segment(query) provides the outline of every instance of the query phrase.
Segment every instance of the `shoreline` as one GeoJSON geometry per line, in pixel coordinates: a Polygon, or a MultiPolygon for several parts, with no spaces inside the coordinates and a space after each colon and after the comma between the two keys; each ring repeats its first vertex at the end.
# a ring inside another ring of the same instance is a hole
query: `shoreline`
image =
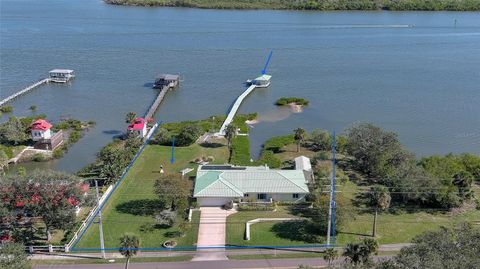
{"type": "Polygon", "coordinates": [[[465,0],[451,0],[449,1],[435,0],[428,2],[421,0],[412,1],[406,0],[385,0],[381,2],[373,0],[363,0],[359,1],[351,0],[342,1],[338,0],[334,2],[325,3],[312,1],[308,2],[293,2],[289,3],[282,1],[273,1],[261,0],[253,2],[245,0],[232,1],[222,0],[196,0],[182,1],[160,0],[103,0],[104,3],[111,5],[131,6],[154,7],[178,7],[204,9],[233,10],[280,10],[303,11],[433,11],[465,11],[480,11],[480,0],[476,2],[472,3],[465,0]]]}

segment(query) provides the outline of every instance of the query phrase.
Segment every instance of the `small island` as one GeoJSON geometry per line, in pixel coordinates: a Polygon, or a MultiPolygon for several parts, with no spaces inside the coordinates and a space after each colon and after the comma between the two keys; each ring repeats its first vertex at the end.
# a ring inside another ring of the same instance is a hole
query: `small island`
{"type": "Polygon", "coordinates": [[[309,101],[303,98],[293,97],[281,97],[274,103],[278,106],[294,105],[299,106],[305,106],[309,104],[309,101]]]}

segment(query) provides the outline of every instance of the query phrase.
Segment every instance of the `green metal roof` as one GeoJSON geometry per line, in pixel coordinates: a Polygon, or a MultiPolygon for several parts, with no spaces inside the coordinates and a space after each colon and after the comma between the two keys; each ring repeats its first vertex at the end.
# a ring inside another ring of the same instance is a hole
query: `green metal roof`
{"type": "Polygon", "coordinates": [[[197,177],[195,182],[194,197],[243,197],[245,193],[309,193],[307,181],[302,170],[273,170],[262,167],[248,167],[244,170],[201,170],[201,167],[197,172],[197,177]]]}

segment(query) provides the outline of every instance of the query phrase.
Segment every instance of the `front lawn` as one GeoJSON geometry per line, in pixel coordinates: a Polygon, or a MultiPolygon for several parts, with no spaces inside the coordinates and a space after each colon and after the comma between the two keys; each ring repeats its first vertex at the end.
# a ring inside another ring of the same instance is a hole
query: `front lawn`
{"type": "MultiPolygon", "coordinates": [[[[160,176],[160,165],[163,165],[165,173],[178,173],[186,167],[197,167],[190,161],[203,156],[213,156],[215,160],[213,163],[221,164],[226,162],[228,151],[225,146],[214,148],[207,148],[194,144],[187,147],[179,147],[175,149],[175,162],[170,165],[171,148],[167,146],[147,145],[125,178],[114,192],[102,210],[104,236],[106,248],[118,248],[119,238],[124,233],[133,233],[139,236],[142,248],[159,248],[166,240],[171,239],[172,232],[178,231],[178,227],[164,228],[159,228],[155,226],[154,214],[157,209],[155,203],[157,197],[153,189],[154,183],[160,176]]],[[[199,212],[194,212],[191,226],[184,237],[173,238],[178,242],[178,246],[194,246],[197,239],[199,216],[199,212]]],[[[99,248],[98,224],[93,223],[76,246],[77,249],[86,248],[99,248]]],[[[194,172],[192,172],[186,176],[194,176],[194,172]]]]}

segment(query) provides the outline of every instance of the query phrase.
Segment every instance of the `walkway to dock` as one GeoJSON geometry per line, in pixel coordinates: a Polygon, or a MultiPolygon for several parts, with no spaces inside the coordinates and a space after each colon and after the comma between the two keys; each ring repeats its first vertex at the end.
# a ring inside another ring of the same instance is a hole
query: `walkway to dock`
{"type": "Polygon", "coordinates": [[[228,114],[226,119],[222,125],[220,131],[215,135],[219,135],[224,136],[226,127],[231,123],[239,108],[244,99],[257,87],[253,84],[246,89],[236,100],[228,114]]]}
{"type": "Polygon", "coordinates": [[[50,82],[50,78],[46,78],[46,79],[41,80],[27,87],[22,90],[15,93],[0,101],[0,106],[1,106],[10,101],[20,96],[21,95],[25,94],[30,91],[39,86],[46,83],[50,82]]]}
{"type": "Polygon", "coordinates": [[[161,88],[159,95],[157,97],[150,107],[145,115],[145,119],[147,119],[152,118],[155,112],[158,108],[165,96],[168,91],[177,87],[178,83],[173,83],[173,82],[161,88]]]}

